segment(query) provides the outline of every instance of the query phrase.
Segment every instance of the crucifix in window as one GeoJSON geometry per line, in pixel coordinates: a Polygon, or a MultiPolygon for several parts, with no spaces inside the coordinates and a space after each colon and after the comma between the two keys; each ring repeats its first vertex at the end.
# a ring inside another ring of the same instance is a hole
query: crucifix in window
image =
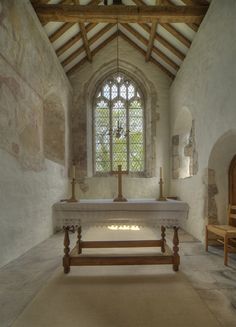
{"type": "Polygon", "coordinates": [[[127,200],[124,196],[123,198],[122,191],[122,174],[128,174],[128,171],[122,171],[122,165],[118,165],[118,171],[113,171],[112,174],[114,175],[118,175],[118,196],[112,201],[115,202],[127,202],[127,200]]]}

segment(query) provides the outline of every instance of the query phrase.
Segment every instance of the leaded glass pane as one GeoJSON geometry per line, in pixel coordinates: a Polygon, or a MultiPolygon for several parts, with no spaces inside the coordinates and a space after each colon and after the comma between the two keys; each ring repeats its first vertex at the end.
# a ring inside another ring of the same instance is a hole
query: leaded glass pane
{"type": "Polygon", "coordinates": [[[106,83],[103,89],[103,96],[108,99],[110,99],[110,86],[107,84],[106,83]]]}
{"type": "Polygon", "coordinates": [[[94,116],[95,162],[95,171],[99,173],[109,172],[117,169],[118,164],[122,165],[122,169],[132,172],[140,172],[144,170],[144,140],[143,117],[143,103],[141,94],[136,84],[122,73],[116,73],[104,82],[98,91],[95,101],[94,116]]]}
{"type": "Polygon", "coordinates": [[[130,129],[129,127],[130,132],[138,132],[142,133],[143,129],[143,121],[142,117],[130,117],[130,129]]]}
{"type": "Polygon", "coordinates": [[[120,96],[125,99],[127,98],[127,90],[125,85],[123,83],[120,88],[120,96]]]}
{"type": "Polygon", "coordinates": [[[117,97],[118,95],[118,89],[117,85],[112,85],[111,90],[111,99],[113,99],[117,97]]]}
{"type": "Polygon", "coordinates": [[[134,87],[131,83],[128,87],[128,99],[132,99],[130,98],[134,97],[135,91],[134,87]]]}

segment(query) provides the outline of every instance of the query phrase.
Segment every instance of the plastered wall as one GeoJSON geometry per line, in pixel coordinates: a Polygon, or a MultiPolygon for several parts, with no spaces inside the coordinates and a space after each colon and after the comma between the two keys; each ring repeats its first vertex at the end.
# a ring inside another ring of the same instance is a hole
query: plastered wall
{"type": "Polygon", "coordinates": [[[3,0],[0,5],[0,143],[0,267],[23,253],[52,234],[53,228],[52,204],[67,195],[67,170],[69,133],[68,124],[68,111],[71,101],[72,91],[68,80],[64,73],[29,1],[3,0]]]}
{"type": "MultiPolygon", "coordinates": [[[[209,166],[209,160],[213,147],[222,136],[230,131],[235,129],[236,119],[236,94],[235,90],[236,86],[236,43],[234,42],[236,30],[236,2],[233,0],[221,1],[223,0],[213,0],[211,4],[208,12],[195,38],[188,54],[171,88],[170,94],[171,100],[171,135],[173,135],[173,130],[178,113],[186,106],[190,111],[195,122],[195,143],[198,154],[198,170],[197,175],[184,179],[171,180],[171,189],[172,193],[177,195],[183,200],[188,202],[190,206],[189,217],[185,225],[185,227],[188,231],[199,239],[203,240],[204,236],[204,226],[208,219],[208,186],[209,181],[208,168],[216,168],[209,166]]],[[[230,162],[230,156],[232,156],[232,143],[224,142],[224,153],[220,147],[214,150],[214,158],[229,156],[226,160],[222,160],[213,166],[217,166],[218,174],[214,177],[216,181],[227,181],[227,168],[225,164],[230,162]]],[[[220,215],[219,222],[226,221],[227,195],[223,194],[227,192],[226,182],[218,182],[216,200],[216,209],[220,215]]]]}
{"type": "MultiPolygon", "coordinates": [[[[157,198],[159,195],[159,170],[162,165],[166,184],[165,191],[168,192],[169,172],[169,87],[171,83],[170,79],[152,63],[146,63],[143,56],[141,55],[128,44],[123,39],[119,38],[119,70],[127,74],[136,81],[143,91],[145,99],[146,139],[146,149],[147,153],[146,160],[146,177],[135,177],[123,176],[123,192],[126,197],[131,198],[157,198]]],[[[86,63],[78,70],[71,75],[70,79],[74,92],[74,101],[72,115],[72,132],[73,156],[76,162],[78,178],[79,184],[77,188],[78,198],[115,198],[117,191],[117,184],[116,177],[94,177],[93,170],[92,109],[93,111],[92,99],[98,85],[104,78],[117,69],[117,41],[115,40],[110,43],[97,54],[92,63],[86,63]]]]}

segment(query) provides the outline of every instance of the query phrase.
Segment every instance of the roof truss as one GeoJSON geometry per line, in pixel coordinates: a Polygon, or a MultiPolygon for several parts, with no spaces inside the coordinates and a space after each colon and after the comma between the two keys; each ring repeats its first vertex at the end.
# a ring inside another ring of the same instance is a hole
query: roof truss
{"type": "Polygon", "coordinates": [[[181,0],[185,5],[181,6],[177,6],[170,0],[156,0],[156,6],[149,6],[142,0],[132,0],[137,6],[128,6],[124,5],[120,6],[98,6],[101,0],[91,0],[88,5],[80,5],[78,0],[63,0],[56,4],[48,4],[48,0],[31,0],[37,14],[43,25],[52,21],[64,22],[65,23],[48,37],[53,44],[76,24],[79,24],[79,32],[67,40],[63,44],[56,48],[56,53],[67,73],[71,73],[80,67],[86,60],[91,62],[95,54],[103,48],[118,35],[144,56],[146,61],[150,61],[156,65],[170,77],[174,77],[179,68],[180,62],[184,60],[185,54],[171,42],[158,32],[159,25],[187,49],[191,46],[191,40],[174,27],[173,23],[180,22],[185,24],[194,31],[197,31],[201,22],[205,15],[209,5],[206,0],[181,0]],[[92,37],[88,38],[88,33],[93,30],[96,31],[96,27],[100,22],[107,23],[99,32],[93,33],[92,37]],[[111,35],[110,31],[115,24],[119,25],[123,27],[123,31],[117,30],[111,35]],[[106,37],[105,41],[101,42],[91,52],[91,46],[102,37],[106,37]],[[82,39],[82,45],[71,53],[70,48],[78,43],[82,39]],[[147,38],[141,33],[140,26],[150,36],[147,38]],[[77,63],[76,58],[80,57],[84,54],[83,58],[77,63]],[[134,22],[139,29],[132,27],[134,22]],[[161,49],[154,44],[160,44],[161,49]],[[167,50],[163,53],[162,48],[167,50]],[[143,47],[138,46],[139,42],[143,47]],[[89,22],[86,26],[85,22],[89,22]],[[69,55],[65,54],[69,51],[69,55]]]}
{"type": "Polygon", "coordinates": [[[40,20],[44,22],[50,21],[69,22],[71,23],[76,22],[91,22],[100,23],[98,22],[115,23],[118,21],[124,23],[131,22],[135,23],[139,22],[146,23],[151,23],[157,20],[161,23],[201,23],[207,11],[208,7],[206,6],[151,6],[119,6],[121,5],[103,6],[90,5],[88,6],[81,5],[55,4],[34,4],[34,7],[40,20]]]}

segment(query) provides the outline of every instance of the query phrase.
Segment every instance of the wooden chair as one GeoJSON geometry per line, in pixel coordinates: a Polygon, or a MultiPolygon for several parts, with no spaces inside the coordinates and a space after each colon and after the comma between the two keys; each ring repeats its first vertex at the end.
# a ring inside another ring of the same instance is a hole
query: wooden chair
{"type": "Polygon", "coordinates": [[[206,237],[205,241],[206,251],[208,251],[208,247],[209,243],[216,243],[216,241],[224,245],[224,263],[227,267],[228,263],[228,253],[232,253],[232,252],[236,253],[236,205],[229,205],[228,212],[228,224],[226,225],[206,225],[206,232],[205,237],[206,237]]]}

